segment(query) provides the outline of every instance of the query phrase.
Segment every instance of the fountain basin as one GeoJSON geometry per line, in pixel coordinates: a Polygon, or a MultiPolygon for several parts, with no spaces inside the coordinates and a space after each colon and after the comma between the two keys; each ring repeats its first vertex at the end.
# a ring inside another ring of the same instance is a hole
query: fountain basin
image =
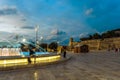
{"type": "Polygon", "coordinates": [[[50,63],[55,62],[61,59],[61,56],[56,54],[49,54],[47,55],[48,54],[39,56],[27,57],[13,56],[15,57],[11,56],[13,57],[7,57],[3,58],[5,57],[0,58],[0,68],[12,67],[21,66],[21,65],[24,66],[29,64],[28,57],[31,61],[30,65],[31,64],[34,64],[41,63],[39,64],[44,63],[50,63]]]}

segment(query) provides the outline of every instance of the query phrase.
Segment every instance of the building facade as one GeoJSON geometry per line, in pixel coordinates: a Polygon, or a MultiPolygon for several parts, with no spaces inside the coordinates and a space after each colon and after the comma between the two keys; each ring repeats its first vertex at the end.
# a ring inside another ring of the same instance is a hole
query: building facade
{"type": "Polygon", "coordinates": [[[77,48],[78,44],[79,46],[84,45],[88,45],[89,49],[89,51],[93,51],[104,50],[113,50],[117,48],[118,50],[120,47],[120,37],[116,37],[118,38],[108,38],[102,39],[88,40],[77,42],[72,41],[74,40],[71,41],[70,39],[69,45],[70,49],[72,47],[74,50],[76,46],[77,48]]]}

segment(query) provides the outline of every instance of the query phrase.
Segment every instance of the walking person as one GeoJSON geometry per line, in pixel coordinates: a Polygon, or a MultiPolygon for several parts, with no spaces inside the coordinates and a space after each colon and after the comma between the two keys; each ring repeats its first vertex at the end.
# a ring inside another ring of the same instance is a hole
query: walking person
{"type": "Polygon", "coordinates": [[[31,59],[29,55],[28,58],[28,64],[31,64],[31,59]]]}
{"type": "Polygon", "coordinates": [[[64,51],[64,55],[63,55],[65,59],[66,57],[66,51],[64,51]]]}
{"type": "Polygon", "coordinates": [[[67,47],[63,46],[63,57],[66,58],[66,48],[67,47]]]}

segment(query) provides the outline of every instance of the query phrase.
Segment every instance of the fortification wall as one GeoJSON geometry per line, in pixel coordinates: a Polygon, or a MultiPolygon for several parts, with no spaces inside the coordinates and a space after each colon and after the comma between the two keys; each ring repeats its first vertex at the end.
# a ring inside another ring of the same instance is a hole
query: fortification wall
{"type": "Polygon", "coordinates": [[[75,42],[71,43],[74,45],[72,46],[81,45],[88,45],[89,47],[90,52],[91,51],[102,50],[112,50],[116,48],[120,48],[120,37],[116,38],[108,38],[101,40],[103,39],[89,40],[78,42],[77,43],[75,42]]]}

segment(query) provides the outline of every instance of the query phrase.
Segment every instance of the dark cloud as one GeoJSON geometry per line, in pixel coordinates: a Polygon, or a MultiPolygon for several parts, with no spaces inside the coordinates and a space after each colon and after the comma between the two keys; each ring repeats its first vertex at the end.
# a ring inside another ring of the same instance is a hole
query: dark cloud
{"type": "Polygon", "coordinates": [[[60,31],[56,29],[55,29],[51,31],[51,34],[54,35],[66,35],[67,33],[63,31],[60,31]]]}
{"type": "Polygon", "coordinates": [[[27,19],[23,18],[22,17],[21,21],[27,21],[27,19]]]}
{"type": "Polygon", "coordinates": [[[45,42],[50,42],[48,43],[55,41],[59,42],[59,44],[66,45],[68,44],[69,37],[66,32],[61,30],[54,29],[51,31],[51,35],[46,38],[45,42]]]}
{"type": "Polygon", "coordinates": [[[60,43],[58,44],[67,45],[68,45],[69,37],[68,35],[56,35],[58,36],[53,35],[52,37],[52,35],[48,37],[50,38],[43,41],[48,42],[50,43],[56,41],[60,43]]]}
{"type": "Polygon", "coordinates": [[[63,31],[59,31],[58,34],[59,35],[66,35],[67,33],[63,31]]]}
{"type": "Polygon", "coordinates": [[[14,7],[2,7],[4,8],[0,8],[0,16],[9,15],[13,15],[18,14],[18,10],[14,7]]]}
{"type": "Polygon", "coordinates": [[[34,29],[34,27],[32,26],[24,26],[20,28],[24,29],[34,29]]]}

